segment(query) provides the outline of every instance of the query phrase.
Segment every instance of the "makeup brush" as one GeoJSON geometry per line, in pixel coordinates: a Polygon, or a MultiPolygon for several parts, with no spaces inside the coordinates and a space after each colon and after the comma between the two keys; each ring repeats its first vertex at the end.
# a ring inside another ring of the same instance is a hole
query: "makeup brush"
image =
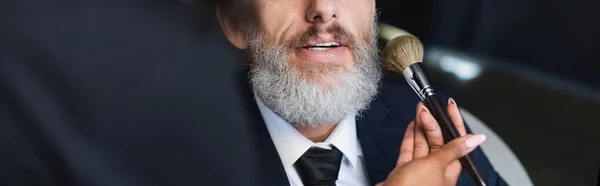
{"type": "MultiPolygon", "coordinates": [[[[423,48],[421,43],[417,37],[410,35],[402,35],[393,39],[387,43],[382,53],[382,58],[386,69],[402,74],[408,83],[417,94],[437,121],[441,128],[445,143],[461,136],[447,113],[434,88],[429,82],[423,70],[422,62],[423,56],[423,48]]],[[[468,172],[478,186],[486,186],[485,182],[470,156],[467,155],[459,159],[462,165],[468,172]]]]}

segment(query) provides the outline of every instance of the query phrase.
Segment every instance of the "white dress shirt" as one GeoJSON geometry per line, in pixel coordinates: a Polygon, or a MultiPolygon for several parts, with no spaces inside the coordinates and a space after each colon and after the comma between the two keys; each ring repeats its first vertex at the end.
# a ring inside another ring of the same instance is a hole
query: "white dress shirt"
{"type": "Polygon", "coordinates": [[[339,186],[365,186],[369,184],[366,175],[362,151],[356,133],[356,129],[355,116],[348,116],[341,121],[330,135],[324,142],[314,143],[302,135],[287,122],[277,115],[267,107],[256,97],[258,106],[272,140],[276,148],[285,170],[291,186],[303,186],[302,182],[293,164],[312,146],[330,149],[332,145],[339,149],[343,154],[339,175],[335,185],[339,186]]]}

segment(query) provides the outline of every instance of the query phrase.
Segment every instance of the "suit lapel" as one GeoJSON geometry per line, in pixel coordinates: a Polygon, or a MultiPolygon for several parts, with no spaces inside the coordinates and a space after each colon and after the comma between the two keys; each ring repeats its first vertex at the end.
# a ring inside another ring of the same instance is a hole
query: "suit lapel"
{"type": "Polygon", "coordinates": [[[390,172],[390,165],[393,170],[394,162],[390,162],[389,158],[385,152],[385,145],[382,145],[379,133],[380,128],[378,127],[385,119],[389,111],[389,109],[382,104],[380,100],[375,100],[371,104],[369,109],[363,117],[357,118],[357,135],[359,139],[362,151],[366,169],[371,185],[374,185],[384,180],[390,172]]]}
{"type": "Polygon", "coordinates": [[[393,83],[388,82],[383,84],[376,99],[372,102],[363,117],[357,119],[357,135],[361,145],[368,175],[370,181],[373,185],[385,180],[389,174],[395,167],[406,128],[415,115],[415,108],[419,100],[410,87],[406,86],[396,86],[405,84],[405,82],[399,82],[403,84],[393,83]],[[392,86],[388,85],[395,84],[392,86]]]}
{"type": "Polygon", "coordinates": [[[261,186],[266,185],[280,186],[289,185],[289,182],[283,166],[279,156],[273,143],[271,139],[267,129],[262,119],[260,113],[256,113],[259,117],[254,121],[257,121],[254,127],[255,132],[256,136],[256,143],[255,148],[258,150],[257,155],[257,184],[261,186]]]}

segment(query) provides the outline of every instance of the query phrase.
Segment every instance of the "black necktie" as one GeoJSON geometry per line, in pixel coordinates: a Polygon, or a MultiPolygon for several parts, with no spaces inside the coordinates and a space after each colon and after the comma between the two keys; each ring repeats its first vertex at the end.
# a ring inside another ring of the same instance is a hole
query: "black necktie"
{"type": "Polygon", "coordinates": [[[302,181],[305,186],[334,186],[339,174],[340,166],[343,154],[336,148],[332,146],[332,149],[327,149],[315,147],[312,147],[307,151],[296,161],[294,165],[302,181]]]}

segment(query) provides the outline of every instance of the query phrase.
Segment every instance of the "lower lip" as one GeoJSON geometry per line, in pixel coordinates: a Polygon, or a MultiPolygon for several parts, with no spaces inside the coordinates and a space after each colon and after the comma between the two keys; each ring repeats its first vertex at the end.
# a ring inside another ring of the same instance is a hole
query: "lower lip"
{"type": "Polygon", "coordinates": [[[332,63],[341,61],[344,56],[343,57],[345,50],[346,52],[347,47],[342,46],[340,47],[331,48],[329,49],[324,51],[312,50],[306,48],[302,48],[298,49],[298,51],[299,57],[303,59],[311,62],[320,63],[332,63]]]}

